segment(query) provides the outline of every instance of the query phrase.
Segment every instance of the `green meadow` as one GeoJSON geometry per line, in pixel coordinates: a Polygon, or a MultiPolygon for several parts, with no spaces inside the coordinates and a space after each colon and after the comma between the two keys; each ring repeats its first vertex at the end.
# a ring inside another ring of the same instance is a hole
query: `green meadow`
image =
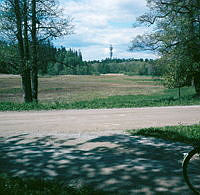
{"type": "Polygon", "coordinates": [[[149,106],[162,106],[185,105],[200,105],[200,99],[194,97],[195,92],[193,87],[185,87],[181,89],[181,98],[178,97],[178,89],[167,89],[163,87],[161,78],[157,77],[143,76],[133,76],[112,74],[108,75],[102,75],[98,76],[94,75],[89,76],[81,75],[71,75],[51,76],[39,77],[39,104],[34,103],[28,104],[23,103],[21,84],[21,80],[19,76],[15,75],[0,75],[0,111],[9,110],[39,110],[62,109],[81,109],[114,108],[140,107],[149,106]]]}

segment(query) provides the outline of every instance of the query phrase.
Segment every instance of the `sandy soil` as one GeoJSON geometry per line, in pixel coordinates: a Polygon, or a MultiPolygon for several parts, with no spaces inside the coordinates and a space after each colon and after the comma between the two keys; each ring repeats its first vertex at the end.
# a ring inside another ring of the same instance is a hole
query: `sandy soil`
{"type": "Polygon", "coordinates": [[[107,109],[85,110],[67,110],[45,111],[14,112],[0,112],[0,129],[1,135],[12,134],[16,131],[17,132],[36,133],[34,132],[45,133],[57,133],[55,134],[64,133],[62,134],[76,133],[83,134],[81,133],[91,132],[96,134],[105,131],[125,130],[132,129],[148,127],[157,127],[171,125],[186,125],[198,123],[200,122],[200,106],[177,106],[173,107],[156,107],[116,109],[107,109]]]}

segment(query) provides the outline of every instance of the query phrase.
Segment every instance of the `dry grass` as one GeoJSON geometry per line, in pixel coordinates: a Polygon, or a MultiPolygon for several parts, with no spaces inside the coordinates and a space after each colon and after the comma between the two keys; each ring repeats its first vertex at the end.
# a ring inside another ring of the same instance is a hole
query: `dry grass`
{"type": "MultiPolygon", "coordinates": [[[[118,95],[133,95],[142,94],[149,95],[156,92],[162,92],[163,88],[159,79],[155,81],[151,77],[137,76],[116,75],[86,76],[62,75],[64,76],[42,77],[39,78],[39,98],[41,102],[51,102],[58,101],[68,103],[84,100],[91,100],[97,98],[105,98],[109,96],[118,95]]],[[[0,101],[23,102],[22,95],[21,84],[21,80],[20,76],[12,75],[0,75],[0,101]]]]}

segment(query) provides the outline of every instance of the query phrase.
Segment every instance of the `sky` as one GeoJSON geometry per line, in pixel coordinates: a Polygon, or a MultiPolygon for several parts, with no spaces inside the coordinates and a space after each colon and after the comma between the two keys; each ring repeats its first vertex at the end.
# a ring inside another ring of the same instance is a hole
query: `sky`
{"type": "Polygon", "coordinates": [[[141,15],[147,10],[146,5],[146,0],[60,0],[60,4],[63,8],[64,15],[69,16],[73,18],[74,34],[64,38],[57,39],[54,43],[57,47],[63,46],[67,48],[80,49],[82,53],[84,60],[100,60],[110,57],[110,52],[109,48],[111,44],[113,47],[113,58],[156,58],[155,54],[149,52],[139,51],[135,51],[131,52],[127,50],[131,44],[131,40],[136,36],[144,33],[150,31],[149,27],[141,26],[133,27],[136,22],[136,18],[141,15]]]}

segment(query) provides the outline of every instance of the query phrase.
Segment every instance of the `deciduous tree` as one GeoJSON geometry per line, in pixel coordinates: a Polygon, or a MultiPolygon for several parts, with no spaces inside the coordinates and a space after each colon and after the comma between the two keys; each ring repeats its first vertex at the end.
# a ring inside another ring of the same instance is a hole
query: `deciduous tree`
{"type": "Polygon", "coordinates": [[[7,41],[11,42],[16,42],[18,46],[18,51],[20,67],[20,72],[22,79],[22,84],[24,92],[24,98],[25,102],[38,101],[38,67],[39,61],[38,56],[39,44],[47,40],[71,34],[72,32],[73,26],[71,23],[71,18],[62,16],[62,11],[59,7],[57,0],[4,0],[0,2],[0,31],[1,35],[5,37],[7,41]]]}
{"type": "Polygon", "coordinates": [[[131,50],[136,49],[148,49],[153,50],[159,53],[164,60],[169,64],[169,73],[167,78],[172,77],[168,80],[169,85],[174,86],[181,85],[183,86],[188,84],[189,78],[193,79],[196,92],[197,95],[200,96],[200,31],[200,1],[198,0],[147,0],[147,4],[149,8],[149,12],[146,13],[138,18],[141,23],[153,26],[154,29],[152,33],[146,34],[141,36],[137,36],[132,42],[131,50]]]}

